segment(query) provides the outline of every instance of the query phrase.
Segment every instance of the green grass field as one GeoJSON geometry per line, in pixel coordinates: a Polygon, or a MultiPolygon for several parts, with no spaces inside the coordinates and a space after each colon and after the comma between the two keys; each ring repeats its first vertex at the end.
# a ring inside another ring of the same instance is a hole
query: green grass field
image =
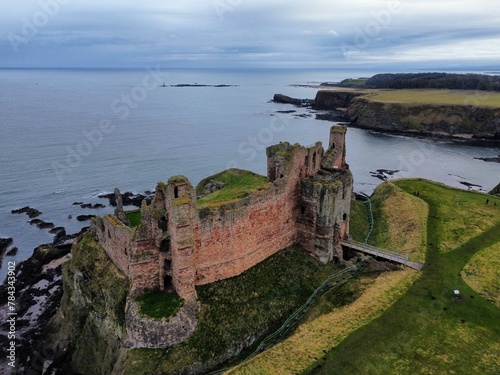
{"type": "Polygon", "coordinates": [[[467,265],[461,272],[461,276],[469,286],[488,300],[496,304],[500,309],[500,242],[499,242],[475,254],[467,265]]]}
{"type": "Polygon", "coordinates": [[[443,89],[439,90],[425,89],[403,89],[399,90],[376,90],[367,95],[370,100],[387,103],[427,104],[438,104],[465,105],[494,107],[500,107],[500,93],[494,92],[480,92],[461,90],[447,90],[443,89]]]}
{"type": "MultiPolygon", "coordinates": [[[[449,188],[437,183],[421,180],[401,180],[393,183],[410,195],[417,190],[420,197],[428,206],[426,263],[421,276],[406,293],[381,316],[347,337],[336,348],[317,360],[305,373],[312,374],[498,374],[500,370],[500,310],[496,305],[471,288],[460,276],[462,271],[475,255],[498,244],[500,240],[500,206],[494,207],[491,203],[496,199],[491,196],[449,188]],[[455,296],[454,290],[460,290],[460,296],[455,296]],[[484,204],[487,197],[491,200],[489,205],[484,204]]],[[[492,273],[495,262],[484,262],[485,272],[492,273]]]]}
{"type": "Polygon", "coordinates": [[[197,195],[200,195],[205,185],[211,180],[221,182],[226,185],[221,189],[205,196],[197,200],[196,205],[198,209],[209,207],[217,207],[221,205],[233,202],[245,197],[252,193],[259,191],[265,188],[268,184],[267,178],[265,177],[249,171],[237,169],[230,169],[209,177],[208,177],[200,182],[196,188],[197,195]]]}

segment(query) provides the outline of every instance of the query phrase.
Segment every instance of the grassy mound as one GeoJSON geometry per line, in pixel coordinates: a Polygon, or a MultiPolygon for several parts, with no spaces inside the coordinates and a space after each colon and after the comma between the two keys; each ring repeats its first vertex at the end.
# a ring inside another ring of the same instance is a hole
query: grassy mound
{"type": "Polygon", "coordinates": [[[197,208],[211,207],[215,207],[236,201],[249,195],[265,188],[268,184],[267,178],[249,171],[238,169],[229,169],[204,179],[197,185],[196,190],[197,195],[201,195],[206,185],[211,181],[223,182],[226,185],[221,189],[205,196],[197,200],[196,204],[197,208]]]}
{"type": "Polygon", "coordinates": [[[385,182],[377,187],[371,199],[374,218],[374,228],[368,244],[399,253],[409,253],[409,259],[412,261],[423,263],[425,259],[426,243],[426,228],[427,224],[428,208],[426,203],[412,194],[407,194],[399,187],[389,182],[385,182]]]}
{"type": "Polygon", "coordinates": [[[333,351],[328,353],[305,372],[311,374],[443,374],[497,374],[500,367],[499,351],[500,347],[500,310],[467,285],[460,276],[461,271],[474,255],[499,243],[500,239],[500,217],[498,207],[491,206],[492,196],[449,188],[440,184],[419,180],[402,180],[394,183],[412,196],[414,191],[419,191],[419,197],[426,202],[429,208],[427,227],[427,254],[422,276],[413,285],[408,292],[380,317],[350,335],[333,351]],[[454,294],[456,288],[462,294],[457,298],[454,294]],[[485,198],[490,198],[490,205],[485,205],[485,198]]]}
{"type": "Polygon", "coordinates": [[[478,293],[490,301],[496,304],[500,309],[500,241],[490,247],[485,249],[473,256],[461,273],[462,277],[468,285],[478,293]]]}
{"type": "Polygon", "coordinates": [[[196,288],[202,308],[199,323],[193,335],[185,342],[173,348],[166,350],[138,349],[128,352],[125,364],[125,374],[163,373],[167,374],[175,372],[188,365],[198,362],[206,362],[241,346],[242,342],[258,338],[278,327],[298,307],[303,304],[314,290],[330,274],[337,270],[334,265],[321,265],[297,246],[295,246],[281,251],[240,275],[236,277],[196,288]]]}

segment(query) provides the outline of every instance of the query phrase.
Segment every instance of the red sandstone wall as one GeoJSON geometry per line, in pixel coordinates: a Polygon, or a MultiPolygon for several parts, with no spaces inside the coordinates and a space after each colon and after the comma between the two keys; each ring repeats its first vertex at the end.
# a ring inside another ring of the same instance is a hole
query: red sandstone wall
{"type": "Polygon", "coordinates": [[[263,200],[250,206],[241,208],[235,212],[223,217],[215,215],[201,221],[199,229],[200,241],[195,261],[197,270],[196,284],[200,285],[235,276],[260,262],[282,249],[296,242],[296,215],[291,214],[296,205],[297,199],[294,192],[288,190],[281,193],[270,192],[263,200]]]}
{"type": "Polygon", "coordinates": [[[106,251],[112,260],[120,269],[125,275],[129,276],[129,264],[128,255],[131,251],[131,241],[132,229],[124,225],[114,217],[109,215],[105,215],[102,220],[104,227],[104,231],[98,231],[97,235],[100,243],[106,251]]]}
{"type": "Polygon", "coordinates": [[[196,244],[195,260],[196,274],[196,284],[201,285],[238,275],[279,251],[297,242],[298,238],[298,226],[297,221],[300,209],[300,178],[316,173],[320,167],[323,150],[320,143],[308,149],[303,147],[294,147],[287,157],[271,157],[267,167],[270,173],[269,178],[277,177],[277,181],[267,193],[259,197],[251,198],[250,204],[223,214],[216,214],[200,220],[196,232],[195,240],[196,244]],[[283,172],[285,177],[280,179],[276,171],[283,172]]]}
{"type": "Polygon", "coordinates": [[[133,293],[137,290],[151,289],[160,288],[160,270],[163,265],[161,261],[159,252],[153,239],[148,241],[139,241],[135,243],[133,251],[130,257],[130,265],[129,265],[131,285],[131,292],[133,293]]]}

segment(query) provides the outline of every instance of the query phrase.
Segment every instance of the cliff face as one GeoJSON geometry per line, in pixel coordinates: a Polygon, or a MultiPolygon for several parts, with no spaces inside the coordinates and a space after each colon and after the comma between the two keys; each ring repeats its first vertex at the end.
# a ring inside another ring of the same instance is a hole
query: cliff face
{"type": "Polygon", "coordinates": [[[449,136],[459,138],[500,139],[500,109],[494,108],[459,105],[400,104],[375,102],[363,97],[352,98],[348,110],[348,115],[353,125],[363,128],[375,129],[390,132],[411,133],[435,136],[449,136]]]}
{"type": "Polygon", "coordinates": [[[442,136],[460,138],[470,138],[500,140],[500,109],[491,107],[480,107],[460,105],[408,104],[376,102],[365,96],[368,92],[358,91],[347,91],[319,90],[315,99],[315,109],[334,110],[341,108],[347,108],[346,119],[353,125],[358,127],[396,133],[409,133],[428,136],[442,136]]]}
{"type": "Polygon", "coordinates": [[[361,95],[364,93],[356,92],[342,91],[320,90],[316,94],[314,107],[317,109],[332,110],[339,108],[344,108],[348,107],[352,99],[361,95]]]}
{"type": "Polygon", "coordinates": [[[73,248],[72,259],[63,271],[64,293],[60,308],[51,327],[53,332],[52,340],[57,358],[67,363],[64,367],[65,373],[88,374],[110,374],[120,354],[125,331],[125,304],[128,291],[128,281],[125,277],[107,256],[102,248],[87,233],[73,248]]]}

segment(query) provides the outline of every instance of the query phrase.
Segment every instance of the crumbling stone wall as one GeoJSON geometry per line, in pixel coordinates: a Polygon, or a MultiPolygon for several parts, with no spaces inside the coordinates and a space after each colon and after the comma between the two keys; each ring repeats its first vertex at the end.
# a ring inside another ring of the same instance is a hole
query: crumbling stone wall
{"type": "Polygon", "coordinates": [[[196,192],[186,177],[174,176],[165,184],[159,184],[154,198],[150,206],[142,205],[142,224],[136,230],[129,227],[112,215],[96,220],[94,227],[100,242],[114,261],[130,279],[133,291],[158,288],[175,290],[183,299],[195,299],[197,286],[238,275],[280,250],[298,242],[312,255],[323,262],[342,259],[341,239],[348,235],[350,202],[352,191],[352,176],[345,161],[345,138],[346,128],[335,126],[330,131],[329,150],[325,153],[320,142],[308,148],[283,142],[266,149],[267,157],[268,180],[273,183],[265,190],[251,194],[241,200],[218,207],[196,210],[196,192]]]}

